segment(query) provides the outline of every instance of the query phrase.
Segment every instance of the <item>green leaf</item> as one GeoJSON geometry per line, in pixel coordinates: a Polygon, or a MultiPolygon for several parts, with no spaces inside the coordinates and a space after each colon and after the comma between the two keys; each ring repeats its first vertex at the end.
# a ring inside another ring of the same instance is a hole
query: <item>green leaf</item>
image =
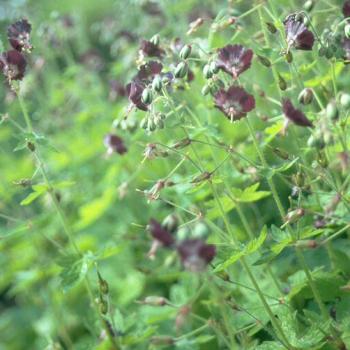
{"type": "Polygon", "coordinates": [[[255,184],[245,189],[242,193],[238,199],[241,202],[249,203],[250,202],[254,202],[267,197],[271,194],[269,191],[257,191],[258,188],[260,184],[258,183],[255,184]]]}
{"type": "Polygon", "coordinates": [[[257,350],[282,350],[286,348],[280,344],[276,342],[271,341],[267,341],[263,343],[256,347],[254,348],[257,350]]]}
{"type": "MultiPolygon", "coordinates": [[[[206,213],[205,217],[209,220],[213,220],[221,216],[222,214],[220,209],[217,204],[215,200],[212,200],[207,203],[207,205],[212,208],[210,209],[206,212],[206,213]]],[[[219,199],[224,212],[226,213],[230,211],[235,208],[235,204],[232,199],[226,196],[219,198],[219,199]]]]}

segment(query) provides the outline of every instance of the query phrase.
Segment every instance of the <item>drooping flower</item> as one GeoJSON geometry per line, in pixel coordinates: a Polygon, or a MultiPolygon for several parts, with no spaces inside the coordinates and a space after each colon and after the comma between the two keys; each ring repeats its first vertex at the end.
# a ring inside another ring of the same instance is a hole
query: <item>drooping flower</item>
{"type": "Polygon", "coordinates": [[[215,101],[215,106],[223,112],[231,121],[235,121],[245,117],[248,112],[255,108],[255,100],[253,96],[249,94],[242,88],[238,86],[231,86],[227,90],[221,89],[214,95],[215,101]]]}
{"type": "Polygon", "coordinates": [[[312,50],[314,42],[314,35],[305,25],[302,21],[297,19],[293,16],[289,16],[284,22],[286,36],[287,38],[288,49],[292,47],[301,50],[312,50]]]}
{"type": "Polygon", "coordinates": [[[346,17],[350,17],[350,0],[346,0],[343,5],[342,11],[344,16],[344,17],[348,18],[346,17]]]}
{"type": "Polygon", "coordinates": [[[117,153],[121,155],[127,152],[127,149],[122,139],[118,136],[114,134],[107,134],[104,138],[104,144],[107,148],[107,152],[108,154],[117,153]]]}
{"type": "Polygon", "coordinates": [[[344,51],[344,58],[346,61],[350,61],[350,39],[346,38],[344,38],[342,42],[342,46],[344,51]]]}
{"type": "Polygon", "coordinates": [[[171,233],[156,220],[152,218],[149,223],[149,230],[153,238],[159,242],[165,247],[169,247],[173,245],[175,241],[174,238],[171,233]]]}
{"type": "Polygon", "coordinates": [[[313,125],[311,121],[307,118],[303,112],[295,108],[292,103],[289,99],[284,99],[282,102],[282,106],[283,112],[287,119],[297,125],[305,127],[313,127],[313,125]]]}
{"type": "Polygon", "coordinates": [[[141,81],[135,80],[128,84],[127,83],[126,89],[128,97],[131,103],[135,105],[138,109],[145,111],[149,110],[148,109],[148,107],[142,100],[142,94],[145,88],[145,86],[141,81]]]}
{"type": "Polygon", "coordinates": [[[14,23],[9,26],[7,31],[8,39],[11,45],[15,50],[20,51],[24,50],[26,51],[30,51],[32,50],[32,46],[30,42],[30,40],[31,24],[26,19],[22,19],[14,23]]]}
{"type": "Polygon", "coordinates": [[[10,50],[5,52],[0,55],[0,69],[5,76],[9,81],[16,80],[21,80],[23,79],[26,67],[26,60],[24,56],[19,51],[15,50],[10,50]]]}
{"type": "Polygon", "coordinates": [[[214,258],[216,253],[216,249],[215,245],[207,244],[200,239],[188,239],[183,241],[177,246],[177,250],[183,265],[186,269],[192,272],[198,272],[203,271],[206,267],[214,258]]]}
{"type": "Polygon", "coordinates": [[[164,54],[165,53],[163,49],[158,45],[157,45],[150,41],[144,40],[142,40],[140,46],[140,50],[145,56],[150,57],[157,57],[161,58],[164,54]]]}
{"type": "Polygon", "coordinates": [[[218,50],[217,67],[231,75],[232,75],[235,80],[241,73],[250,68],[253,55],[253,51],[251,49],[247,49],[241,45],[228,45],[218,50]]]}

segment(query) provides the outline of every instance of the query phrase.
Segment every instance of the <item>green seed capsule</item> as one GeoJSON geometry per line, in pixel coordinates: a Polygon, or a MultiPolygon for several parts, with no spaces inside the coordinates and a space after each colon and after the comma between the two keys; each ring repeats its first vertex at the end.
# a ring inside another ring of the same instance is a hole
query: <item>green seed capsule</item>
{"type": "Polygon", "coordinates": [[[142,119],[140,123],[140,127],[144,129],[146,129],[148,124],[148,118],[146,117],[142,119]]]}
{"type": "Polygon", "coordinates": [[[148,118],[147,127],[147,128],[149,131],[153,131],[156,130],[156,125],[153,119],[154,118],[148,118]]]}
{"type": "Polygon", "coordinates": [[[336,104],[335,101],[332,101],[328,103],[326,109],[326,114],[329,119],[333,120],[337,120],[339,116],[339,112],[336,104]]]}
{"type": "Polygon", "coordinates": [[[203,68],[203,74],[206,79],[210,79],[213,75],[213,74],[210,68],[210,65],[206,64],[203,68]]]}
{"type": "Polygon", "coordinates": [[[211,89],[211,88],[209,84],[205,84],[202,89],[201,91],[202,95],[206,96],[206,95],[210,93],[211,89]]]}
{"type": "Polygon", "coordinates": [[[340,99],[340,103],[342,107],[347,109],[350,108],[350,94],[344,93],[342,93],[340,99]]]}
{"type": "Polygon", "coordinates": [[[105,300],[101,299],[99,302],[99,310],[102,315],[106,315],[108,312],[108,304],[105,300]]]}
{"type": "Polygon", "coordinates": [[[293,56],[291,51],[289,51],[285,54],[285,58],[287,62],[288,63],[292,63],[293,59],[293,56]]]}
{"type": "Polygon", "coordinates": [[[313,93],[312,89],[308,88],[304,88],[300,93],[298,97],[299,102],[305,105],[307,105],[311,103],[313,99],[313,93]]]}
{"type": "Polygon", "coordinates": [[[324,168],[327,168],[328,164],[328,161],[326,156],[324,152],[322,151],[323,152],[319,152],[317,157],[317,161],[320,166],[324,168]]]}
{"type": "Polygon", "coordinates": [[[312,135],[308,138],[307,145],[310,147],[314,147],[318,149],[323,149],[326,145],[324,141],[322,136],[320,134],[319,136],[315,135],[316,136],[312,135]]]}
{"type": "Polygon", "coordinates": [[[162,80],[160,76],[158,74],[154,79],[152,83],[152,87],[156,92],[160,92],[162,89],[162,80]]]}
{"type": "Polygon", "coordinates": [[[162,226],[170,232],[172,233],[175,232],[178,227],[179,221],[178,222],[178,218],[175,214],[171,214],[166,217],[165,218],[162,223],[162,226]]]}
{"type": "Polygon", "coordinates": [[[271,63],[269,59],[263,56],[259,55],[257,55],[259,62],[263,65],[267,67],[271,67],[271,63]]]}
{"type": "Polygon", "coordinates": [[[287,88],[287,84],[283,77],[279,74],[278,73],[279,80],[278,85],[279,83],[279,88],[283,91],[285,91],[287,88]]]}
{"type": "Polygon", "coordinates": [[[192,49],[193,48],[189,45],[185,45],[181,50],[179,54],[180,58],[185,60],[186,59],[190,56],[192,49]]]}
{"type": "Polygon", "coordinates": [[[107,281],[103,279],[99,272],[97,272],[98,278],[99,287],[101,294],[105,295],[108,294],[109,290],[109,287],[107,281]]]}
{"type": "Polygon", "coordinates": [[[207,225],[203,222],[199,221],[195,226],[193,230],[193,236],[196,238],[204,238],[204,239],[208,237],[209,233],[209,229],[207,225]]]}
{"type": "Polygon", "coordinates": [[[188,65],[184,62],[180,62],[177,66],[175,70],[174,74],[176,78],[183,78],[187,75],[188,71],[188,65]]]}
{"type": "Polygon", "coordinates": [[[270,22],[266,22],[267,29],[271,32],[269,33],[275,34],[277,31],[277,29],[274,24],[270,22]]]}
{"type": "Polygon", "coordinates": [[[148,104],[150,104],[152,101],[152,96],[153,98],[151,90],[147,88],[145,88],[142,93],[141,99],[143,103],[148,104]]]}

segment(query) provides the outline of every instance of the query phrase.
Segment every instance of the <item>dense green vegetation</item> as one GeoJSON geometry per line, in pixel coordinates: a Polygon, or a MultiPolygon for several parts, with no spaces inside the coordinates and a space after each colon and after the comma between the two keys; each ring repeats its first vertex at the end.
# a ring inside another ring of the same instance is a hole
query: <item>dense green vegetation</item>
{"type": "Polygon", "coordinates": [[[189,349],[193,350],[240,349],[277,350],[281,349],[350,350],[350,143],[348,138],[350,105],[349,75],[350,41],[350,1],[328,0],[247,0],[243,1],[185,0],[110,0],[88,1],[3,0],[0,5],[1,70],[0,113],[0,349],[189,349]]]}

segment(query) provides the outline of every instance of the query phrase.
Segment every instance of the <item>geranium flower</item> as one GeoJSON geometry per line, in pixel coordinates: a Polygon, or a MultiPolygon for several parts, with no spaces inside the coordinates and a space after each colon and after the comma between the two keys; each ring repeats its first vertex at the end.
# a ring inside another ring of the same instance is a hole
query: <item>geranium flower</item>
{"type": "Polygon", "coordinates": [[[314,42],[314,36],[312,32],[308,30],[308,29],[302,21],[296,20],[294,16],[289,16],[284,22],[286,36],[287,36],[288,49],[291,47],[302,50],[312,50],[314,42]]]}
{"type": "Polygon", "coordinates": [[[21,80],[23,79],[26,67],[26,62],[25,58],[19,51],[15,50],[10,50],[5,52],[0,55],[0,69],[5,76],[9,81],[14,80],[21,80]]]}
{"type": "Polygon", "coordinates": [[[208,264],[212,261],[216,254],[216,249],[215,245],[207,244],[200,239],[188,239],[184,240],[178,245],[177,250],[183,265],[187,270],[194,272],[199,272],[204,270],[208,264]]]}
{"type": "Polygon", "coordinates": [[[27,51],[31,51],[32,49],[32,45],[30,44],[30,40],[31,24],[26,19],[22,19],[14,23],[9,26],[7,31],[8,39],[12,47],[16,50],[20,51],[24,50],[27,51]]]}
{"type": "Polygon", "coordinates": [[[114,134],[107,134],[104,138],[104,144],[107,148],[107,152],[108,154],[117,153],[121,155],[127,152],[127,149],[122,139],[118,136],[114,134]]]}
{"type": "Polygon", "coordinates": [[[135,79],[142,80],[150,82],[155,76],[160,74],[163,68],[163,65],[159,62],[153,61],[151,61],[143,65],[141,65],[138,73],[135,78],[135,79]]]}
{"type": "Polygon", "coordinates": [[[128,84],[127,83],[126,89],[128,97],[131,103],[135,105],[138,109],[145,111],[149,110],[148,109],[148,107],[142,100],[142,94],[145,88],[145,86],[141,81],[135,80],[128,84]]]}
{"type": "Polygon", "coordinates": [[[165,53],[164,50],[150,41],[144,40],[142,40],[140,46],[140,50],[145,56],[150,57],[157,57],[161,58],[164,54],[165,53]]]}
{"type": "Polygon", "coordinates": [[[311,121],[306,117],[304,113],[294,107],[292,103],[289,99],[284,99],[282,102],[282,106],[283,112],[287,119],[297,125],[305,127],[313,127],[313,125],[311,121]]]}
{"type": "Polygon", "coordinates": [[[255,101],[254,97],[246,92],[243,88],[236,86],[231,86],[226,90],[222,89],[217,92],[214,96],[215,100],[215,106],[221,110],[231,121],[235,121],[245,117],[248,112],[255,108],[255,101]]]}
{"type": "Polygon", "coordinates": [[[159,242],[165,247],[169,247],[173,245],[175,241],[174,238],[170,232],[161,225],[158,221],[154,219],[150,219],[149,226],[149,230],[153,238],[159,242]]]}
{"type": "Polygon", "coordinates": [[[342,10],[344,17],[350,17],[350,0],[348,0],[344,2],[342,10]]]}
{"type": "Polygon", "coordinates": [[[234,79],[238,77],[241,73],[248,69],[251,65],[251,61],[253,56],[253,52],[251,49],[247,49],[240,45],[228,45],[218,50],[218,57],[216,62],[218,68],[224,71],[233,76],[234,79]]]}

